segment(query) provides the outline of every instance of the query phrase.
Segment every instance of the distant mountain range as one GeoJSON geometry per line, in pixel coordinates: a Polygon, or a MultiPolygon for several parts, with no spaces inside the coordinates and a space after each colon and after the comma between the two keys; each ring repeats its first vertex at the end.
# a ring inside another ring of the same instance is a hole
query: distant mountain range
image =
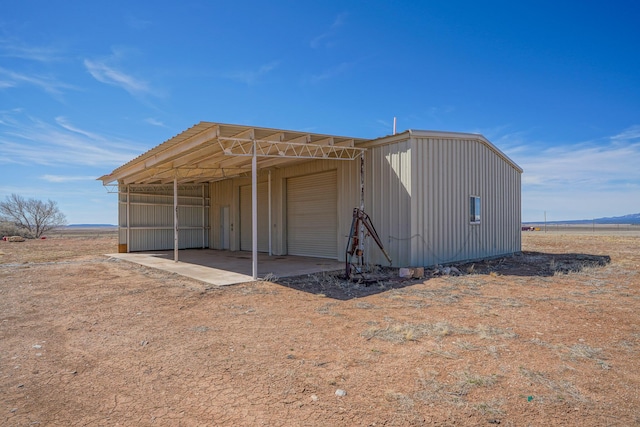
{"type": "MultiPolygon", "coordinates": [[[[629,224],[640,225],[640,213],[635,213],[622,216],[614,217],[608,217],[592,219],[577,220],[555,221],[547,221],[547,224],[615,224],[629,224]]],[[[527,222],[527,224],[540,224],[540,221],[536,221],[534,222],[527,222]]]]}

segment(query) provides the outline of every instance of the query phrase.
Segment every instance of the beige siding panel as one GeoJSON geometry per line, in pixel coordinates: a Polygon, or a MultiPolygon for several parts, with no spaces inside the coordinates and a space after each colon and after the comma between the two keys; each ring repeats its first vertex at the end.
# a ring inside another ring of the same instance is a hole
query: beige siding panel
{"type": "Polygon", "coordinates": [[[512,167],[484,144],[476,140],[464,140],[429,138],[417,138],[414,143],[416,206],[413,211],[412,234],[418,236],[420,244],[412,251],[411,264],[432,265],[504,255],[520,251],[520,173],[512,167]],[[481,224],[471,224],[469,220],[469,196],[479,196],[481,200],[481,224]]]}
{"type": "MultiPolygon", "coordinates": [[[[164,186],[131,186],[129,208],[130,224],[128,224],[126,215],[127,199],[126,188],[119,199],[120,242],[128,244],[130,251],[158,250],[173,249],[174,243],[173,185],[164,186]],[[129,227],[130,242],[126,242],[127,227],[129,227]]],[[[208,190],[205,185],[188,185],[179,187],[178,194],[179,249],[207,247],[209,238],[208,230],[209,226],[209,205],[208,190]]]]}
{"type": "MultiPolygon", "coordinates": [[[[344,260],[344,253],[347,242],[347,237],[351,221],[353,208],[359,205],[359,192],[360,184],[359,175],[360,165],[359,160],[349,161],[322,160],[303,162],[280,169],[272,169],[271,174],[272,228],[272,254],[277,255],[283,255],[288,253],[287,242],[287,179],[292,178],[331,171],[337,174],[337,224],[338,228],[335,241],[335,252],[340,260],[344,260]]],[[[211,241],[214,248],[220,248],[220,215],[221,207],[230,206],[231,225],[230,236],[231,250],[239,250],[240,246],[240,187],[252,184],[250,178],[237,178],[210,183],[212,204],[211,213],[211,241]]],[[[258,175],[259,185],[267,185],[270,170],[259,170],[258,175]]],[[[259,233],[263,232],[265,226],[259,223],[259,233]]]]}
{"type": "Polygon", "coordinates": [[[235,249],[234,242],[235,228],[234,216],[235,210],[233,204],[234,199],[233,194],[233,180],[216,181],[209,184],[211,205],[210,212],[210,223],[212,224],[210,232],[210,247],[214,249],[222,249],[222,244],[221,236],[222,234],[220,216],[222,207],[228,207],[230,212],[230,224],[226,224],[228,225],[230,237],[229,241],[231,249],[235,249]]]}
{"type": "Polygon", "coordinates": [[[336,244],[338,230],[337,219],[337,171],[333,171],[287,179],[287,208],[288,254],[293,255],[311,256],[336,259],[338,255],[336,244]]]}
{"type": "Polygon", "coordinates": [[[126,211],[127,209],[126,204],[127,200],[126,187],[122,185],[119,189],[118,200],[118,244],[127,244],[127,218],[126,211]]]}
{"type": "MultiPolygon", "coordinates": [[[[246,251],[252,251],[252,187],[249,185],[240,187],[240,249],[246,251]]],[[[268,210],[269,206],[268,195],[268,183],[258,183],[257,193],[258,201],[258,252],[269,252],[269,235],[268,210]]]]}
{"type": "MultiPolygon", "coordinates": [[[[398,143],[372,148],[367,151],[365,166],[365,209],[378,233],[385,248],[396,266],[399,259],[406,263],[410,256],[412,240],[411,228],[411,149],[408,140],[398,143]]],[[[387,260],[371,239],[366,239],[365,258],[369,263],[388,265],[387,260]]]]}
{"type": "Polygon", "coordinates": [[[347,247],[350,228],[353,217],[353,209],[360,206],[360,159],[352,161],[341,161],[337,170],[338,174],[338,192],[337,196],[338,210],[338,243],[337,248],[339,260],[344,261],[347,247]]]}

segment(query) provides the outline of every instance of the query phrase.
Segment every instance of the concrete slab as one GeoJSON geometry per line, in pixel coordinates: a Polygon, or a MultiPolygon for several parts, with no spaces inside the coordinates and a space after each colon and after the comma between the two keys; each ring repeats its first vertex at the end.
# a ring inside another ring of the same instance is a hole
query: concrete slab
{"type": "MultiPolygon", "coordinates": [[[[149,267],[171,272],[195,279],[210,284],[220,286],[250,282],[252,281],[252,258],[250,252],[209,250],[210,249],[190,249],[179,251],[179,261],[175,263],[173,250],[169,251],[157,251],[149,252],[109,254],[109,256],[149,267]]],[[[344,263],[329,259],[294,256],[270,256],[261,252],[258,257],[258,275],[260,279],[268,276],[285,277],[339,270],[344,268],[344,263]]]]}

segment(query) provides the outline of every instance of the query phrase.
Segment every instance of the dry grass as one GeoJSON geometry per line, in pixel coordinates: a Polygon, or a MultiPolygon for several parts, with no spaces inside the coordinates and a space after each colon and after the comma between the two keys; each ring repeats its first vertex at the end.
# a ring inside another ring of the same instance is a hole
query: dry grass
{"type": "Polygon", "coordinates": [[[114,240],[74,238],[4,245],[0,257],[0,425],[160,425],[396,425],[639,425],[640,353],[640,238],[631,236],[557,236],[532,233],[522,237],[529,255],[490,263],[475,263],[460,270],[471,274],[454,277],[439,276],[409,283],[344,283],[331,273],[296,287],[263,281],[213,289],[179,276],[108,259],[100,255],[114,250],[114,240]],[[601,259],[611,255],[611,264],[564,271],[562,267],[601,259]],[[344,397],[334,395],[337,388],[348,391],[344,397]]]}
{"type": "Polygon", "coordinates": [[[537,397],[538,400],[549,399],[559,401],[571,400],[577,402],[586,402],[589,400],[584,396],[582,395],[575,385],[568,381],[564,380],[555,380],[551,374],[544,372],[531,370],[521,367],[520,368],[520,373],[521,375],[534,383],[539,384],[545,387],[554,393],[550,396],[543,396],[537,397]]]}
{"type": "Polygon", "coordinates": [[[415,324],[409,323],[397,323],[393,322],[388,324],[383,328],[372,327],[365,330],[361,335],[369,340],[373,338],[396,343],[403,343],[409,341],[417,341],[424,337],[439,339],[446,337],[457,335],[474,335],[484,340],[503,339],[510,339],[518,337],[514,332],[494,326],[479,324],[475,327],[464,327],[452,324],[448,322],[426,323],[415,324]]]}

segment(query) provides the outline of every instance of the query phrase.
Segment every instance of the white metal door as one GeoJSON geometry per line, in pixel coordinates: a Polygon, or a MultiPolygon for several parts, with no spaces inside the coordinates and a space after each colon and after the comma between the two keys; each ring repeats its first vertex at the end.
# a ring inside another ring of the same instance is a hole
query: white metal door
{"type": "Polygon", "coordinates": [[[287,179],[287,236],[288,254],[293,255],[308,256],[337,259],[337,171],[330,171],[317,174],[291,178],[287,179]]]}
{"type": "MultiPolygon", "coordinates": [[[[240,187],[240,242],[241,250],[252,251],[252,198],[251,185],[240,187]]],[[[267,183],[260,183],[257,188],[258,192],[258,251],[263,252],[269,252],[268,239],[269,226],[268,221],[268,188],[267,183]]]]}

